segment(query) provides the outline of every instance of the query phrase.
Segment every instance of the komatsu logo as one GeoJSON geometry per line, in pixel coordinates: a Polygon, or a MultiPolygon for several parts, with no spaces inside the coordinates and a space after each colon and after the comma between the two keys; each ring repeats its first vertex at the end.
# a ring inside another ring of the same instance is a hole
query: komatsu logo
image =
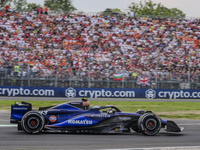
{"type": "Polygon", "coordinates": [[[66,97],[70,98],[74,98],[76,95],[76,90],[70,87],[71,88],[66,89],[65,94],[66,97]]]}
{"type": "Polygon", "coordinates": [[[84,119],[86,120],[70,120],[69,119],[68,124],[92,124],[92,121],[88,120],[84,119]]]}

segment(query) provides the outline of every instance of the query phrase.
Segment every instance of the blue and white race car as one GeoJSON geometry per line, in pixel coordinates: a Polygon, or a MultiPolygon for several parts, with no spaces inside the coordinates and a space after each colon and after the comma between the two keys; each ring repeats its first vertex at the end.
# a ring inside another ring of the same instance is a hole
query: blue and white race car
{"type": "Polygon", "coordinates": [[[131,113],[124,113],[120,111],[117,107],[109,105],[105,106],[101,106],[89,107],[90,103],[87,98],[83,98],[81,102],[69,102],[61,104],[54,106],[44,107],[40,107],[38,112],[37,110],[32,110],[32,104],[22,101],[19,105],[16,101],[14,105],[11,105],[11,116],[10,123],[18,123],[18,130],[23,130],[30,134],[34,134],[47,131],[69,132],[84,133],[82,132],[91,133],[111,133],[118,132],[116,133],[125,132],[130,132],[134,131],[146,135],[155,135],[159,132],[161,128],[165,128],[165,132],[181,132],[183,129],[183,127],[179,127],[175,122],[171,121],[165,121],[160,118],[155,114],[150,111],[146,111],[142,110],[131,113]]]}

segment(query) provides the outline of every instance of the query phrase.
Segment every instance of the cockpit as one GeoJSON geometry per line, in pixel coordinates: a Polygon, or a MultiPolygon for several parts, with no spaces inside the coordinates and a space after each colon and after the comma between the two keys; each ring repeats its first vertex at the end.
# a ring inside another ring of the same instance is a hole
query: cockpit
{"type": "Polygon", "coordinates": [[[95,106],[89,109],[92,110],[101,111],[103,113],[111,114],[115,114],[117,112],[122,112],[116,107],[111,105],[108,105],[104,106],[95,106]]]}
{"type": "Polygon", "coordinates": [[[77,107],[81,109],[88,110],[90,105],[90,101],[88,101],[85,97],[84,99],[83,97],[82,102],[68,102],[67,104],[77,107]]]}

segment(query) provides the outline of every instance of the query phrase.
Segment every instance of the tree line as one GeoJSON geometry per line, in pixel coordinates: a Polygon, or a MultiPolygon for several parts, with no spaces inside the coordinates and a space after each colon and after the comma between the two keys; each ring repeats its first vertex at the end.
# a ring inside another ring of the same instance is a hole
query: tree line
{"type": "Polygon", "coordinates": [[[129,4],[129,10],[135,12],[135,14],[141,16],[139,15],[144,16],[160,16],[173,17],[177,17],[184,18],[185,16],[186,15],[182,11],[177,8],[168,8],[163,5],[164,4],[158,3],[159,4],[154,3],[150,0],[149,1],[145,1],[143,4],[141,0],[139,4],[132,2],[130,6],[129,4]]]}
{"type": "MultiPolygon", "coordinates": [[[[152,2],[152,0],[148,0],[150,1],[140,1],[140,3],[138,4],[134,2],[133,2],[128,6],[128,10],[135,13],[136,16],[160,16],[173,17],[177,17],[184,18],[185,16],[186,15],[182,11],[177,8],[168,8],[164,6],[164,5],[160,3],[156,4],[157,3],[152,2]]],[[[73,11],[77,9],[72,5],[72,0],[45,0],[44,2],[44,6],[48,6],[50,10],[59,11],[73,11]]],[[[15,9],[19,10],[26,9],[32,9],[34,6],[39,7],[43,7],[39,4],[33,3],[27,3],[27,0],[0,0],[0,5],[2,6],[9,5],[13,5],[15,9]]],[[[109,9],[113,11],[111,12],[116,12],[120,14],[124,14],[123,13],[120,9],[116,8],[114,9],[109,9]]]]}
{"type": "MultiPolygon", "coordinates": [[[[76,10],[76,9],[73,5],[71,0],[45,0],[44,2],[44,6],[48,6],[50,10],[57,11],[72,11],[76,10]]],[[[13,9],[19,10],[23,10],[27,9],[29,10],[33,8],[34,7],[42,7],[41,4],[33,3],[28,3],[27,0],[0,0],[0,5],[3,6],[8,5],[13,7],[13,9]]]]}

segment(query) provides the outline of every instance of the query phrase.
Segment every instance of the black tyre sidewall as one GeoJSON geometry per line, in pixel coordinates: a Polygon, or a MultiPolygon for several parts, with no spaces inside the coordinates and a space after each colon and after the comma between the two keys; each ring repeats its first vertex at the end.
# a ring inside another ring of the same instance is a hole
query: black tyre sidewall
{"type": "Polygon", "coordinates": [[[155,135],[160,131],[161,127],[161,123],[160,118],[156,115],[152,113],[146,113],[141,116],[140,117],[138,121],[138,127],[139,131],[145,135],[155,135]],[[149,119],[154,119],[156,121],[156,125],[155,129],[151,130],[148,130],[146,126],[146,121],[149,119]]]}
{"type": "Polygon", "coordinates": [[[131,128],[132,130],[138,133],[140,133],[139,128],[138,130],[138,125],[136,124],[134,125],[132,125],[131,128]]]}
{"type": "Polygon", "coordinates": [[[33,111],[29,111],[31,112],[27,112],[23,117],[21,121],[21,125],[25,132],[29,133],[30,134],[36,134],[40,132],[41,132],[44,127],[44,121],[45,123],[44,118],[40,113],[33,111]],[[39,123],[38,127],[34,129],[30,129],[28,123],[28,121],[30,117],[34,117],[38,119],[38,123],[39,123]]]}

